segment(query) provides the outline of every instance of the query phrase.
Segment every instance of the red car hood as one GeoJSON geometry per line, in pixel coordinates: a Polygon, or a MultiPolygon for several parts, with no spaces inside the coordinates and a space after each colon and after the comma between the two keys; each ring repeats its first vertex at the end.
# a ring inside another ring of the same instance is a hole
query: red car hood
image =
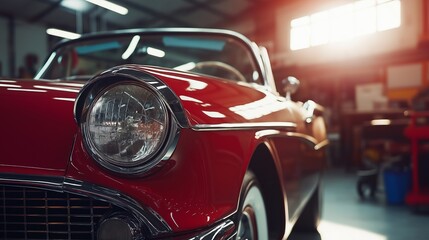
{"type": "MultiPolygon", "coordinates": [[[[252,109],[255,111],[265,111],[264,106],[270,105],[274,108],[279,105],[281,108],[285,108],[285,104],[278,101],[278,98],[261,90],[255,90],[255,86],[243,83],[239,83],[228,80],[223,80],[205,75],[201,75],[193,73],[183,72],[162,68],[148,66],[128,65],[127,67],[146,72],[163,81],[176,95],[180,100],[186,112],[187,117],[191,126],[198,124],[215,124],[245,122],[259,122],[274,121],[263,114],[250,114],[252,109]]],[[[283,114],[279,110],[279,114],[283,114]]]]}
{"type": "Polygon", "coordinates": [[[1,115],[0,126],[0,172],[6,172],[22,174],[28,173],[35,174],[63,175],[67,167],[77,129],[73,114],[74,101],[79,91],[83,84],[75,82],[48,82],[36,80],[0,80],[0,111],[1,115]]]}
{"type": "MultiPolygon", "coordinates": [[[[78,93],[83,86],[83,82],[63,81],[19,80],[0,80],[0,112],[2,117],[0,121],[0,172],[58,175],[64,175],[68,165],[78,127],[74,119],[74,103],[78,93]]],[[[251,118],[233,109],[241,106],[254,105],[259,102],[280,104],[274,96],[270,97],[261,91],[256,91],[250,87],[201,75],[174,71],[168,69],[145,66],[131,65],[127,66],[139,71],[143,71],[160,79],[179,97],[191,126],[198,124],[209,124],[245,122],[271,121],[262,115],[251,118]]]]}

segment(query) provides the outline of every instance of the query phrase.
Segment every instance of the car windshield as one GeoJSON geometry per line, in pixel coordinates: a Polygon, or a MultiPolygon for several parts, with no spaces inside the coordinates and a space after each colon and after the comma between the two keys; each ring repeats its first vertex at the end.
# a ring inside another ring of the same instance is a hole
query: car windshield
{"type": "Polygon", "coordinates": [[[261,77],[253,56],[248,45],[244,44],[240,39],[218,34],[148,33],[144,34],[120,35],[78,41],[71,44],[65,45],[55,51],[36,78],[51,79],[86,80],[94,75],[112,67],[125,64],[136,64],[157,66],[199,73],[236,81],[254,82],[261,83],[261,77]]]}

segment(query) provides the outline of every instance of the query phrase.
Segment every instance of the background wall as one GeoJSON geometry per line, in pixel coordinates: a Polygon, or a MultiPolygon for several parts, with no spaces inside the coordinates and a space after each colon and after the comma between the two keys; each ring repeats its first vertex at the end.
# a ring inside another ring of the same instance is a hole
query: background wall
{"type": "Polygon", "coordinates": [[[33,54],[37,57],[36,70],[40,68],[42,63],[44,62],[49,50],[48,47],[48,43],[46,31],[46,27],[39,25],[33,25],[28,23],[16,21],[15,40],[15,51],[16,55],[15,60],[16,72],[20,68],[25,66],[25,59],[28,54],[33,54]]]}
{"type": "Polygon", "coordinates": [[[36,70],[41,67],[41,65],[44,61],[48,53],[48,37],[46,33],[46,27],[41,25],[33,25],[33,24],[15,20],[13,23],[15,26],[13,40],[14,38],[14,45],[10,46],[9,41],[10,36],[9,33],[9,19],[0,17],[0,61],[2,66],[0,75],[10,77],[20,77],[19,68],[23,67],[25,68],[26,64],[25,59],[27,55],[32,54],[37,57],[37,62],[35,66],[36,70]],[[11,47],[13,48],[15,54],[14,58],[15,72],[10,72],[10,59],[9,52],[11,47]]]}
{"type": "Polygon", "coordinates": [[[0,17],[0,61],[1,65],[0,70],[0,76],[8,76],[10,75],[9,70],[8,50],[7,45],[7,36],[8,38],[7,23],[8,25],[7,19],[3,18],[0,17]]]}

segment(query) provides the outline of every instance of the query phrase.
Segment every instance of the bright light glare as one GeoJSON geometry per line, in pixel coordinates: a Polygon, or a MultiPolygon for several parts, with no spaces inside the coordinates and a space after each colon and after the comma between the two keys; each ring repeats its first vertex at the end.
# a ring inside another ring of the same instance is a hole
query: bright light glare
{"type": "Polygon", "coordinates": [[[377,22],[377,27],[379,31],[382,31],[395,28],[400,27],[401,23],[401,4],[399,0],[395,0],[378,5],[377,10],[378,15],[377,22]]]}
{"type": "Polygon", "coordinates": [[[165,52],[159,49],[154,48],[150,47],[147,48],[147,53],[150,55],[161,58],[165,56],[165,52]]]}
{"type": "Polygon", "coordinates": [[[351,39],[355,37],[374,33],[378,31],[382,31],[400,27],[401,23],[401,4],[400,0],[361,0],[325,11],[320,12],[307,16],[294,19],[291,21],[290,40],[290,49],[295,50],[307,48],[332,42],[337,42],[351,39]]]}
{"type": "Polygon", "coordinates": [[[304,17],[292,20],[291,25],[292,26],[291,33],[291,37],[290,48],[293,50],[305,48],[308,48],[310,45],[310,18],[307,16],[304,17]]]}
{"type": "Polygon", "coordinates": [[[330,11],[324,11],[311,15],[310,18],[312,23],[314,23],[312,28],[311,29],[311,45],[314,46],[324,44],[329,42],[330,38],[331,27],[330,22],[330,11]]]}
{"type": "Polygon", "coordinates": [[[0,84],[0,87],[11,88],[21,88],[21,86],[20,85],[8,84],[0,84]]]}
{"type": "Polygon", "coordinates": [[[174,68],[174,69],[182,71],[188,71],[193,69],[197,66],[196,65],[194,62],[191,62],[181,65],[178,66],[174,68]]]}
{"type": "Polygon", "coordinates": [[[363,35],[372,33],[376,32],[376,11],[375,4],[374,0],[365,0],[363,1],[359,1],[354,4],[355,10],[356,8],[355,17],[355,30],[354,34],[357,35],[363,35]]]}
{"type": "Polygon", "coordinates": [[[27,92],[36,92],[43,93],[47,92],[46,90],[30,89],[13,88],[7,88],[7,90],[12,91],[27,92]]]}
{"type": "Polygon", "coordinates": [[[140,36],[136,35],[132,38],[132,39],[128,47],[124,53],[122,55],[122,59],[124,60],[128,59],[135,50],[139,41],[140,41],[140,36]]]}
{"type": "Polygon", "coordinates": [[[353,35],[353,26],[354,22],[353,17],[353,4],[347,4],[347,5],[336,8],[332,10],[331,11],[331,22],[332,28],[331,37],[331,41],[340,41],[350,39],[353,35]]]}
{"type": "Polygon", "coordinates": [[[57,85],[71,87],[77,87],[81,88],[86,84],[76,83],[65,83],[55,82],[50,84],[55,85],[57,85]]]}
{"type": "Polygon", "coordinates": [[[259,73],[257,71],[253,71],[252,76],[253,80],[255,81],[259,79],[259,73]]]}
{"type": "Polygon", "coordinates": [[[47,34],[54,36],[55,36],[68,39],[76,39],[80,37],[81,37],[81,35],[76,33],[66,31],[58,29],[52,28],[50,28],[46,30],[47,34]]]}
{"type": "Polygon", "coordinates": [[[114,12],[118,13],[122,15],[126,15],[128,13],[128,9],[124,7],[114,3],[104,0],[85,0],[87,1],[94,4],[107,9],[114,12]]]}
{"type": "Polygon", "coordinates": [[[63,101],[74,102],[75,100],[75,98],[59,98],[55,97],[52,99],[57,100],[63,101]]]}
{"type": "Polygon", "coordinates": [[[326,221],[321,221],[320,226],[319,224],[318,230],[322,238],[322,239],[337,240],[344,240],[346,235],[348,240],[363,240],[361,239],[370,240],[387,240],[387,237],[379,234],[353,227],[335,223],[326,221]]]}
{"type": "Polygon", "coordinates": [[[55,59],[56,55],[56,54],[54,51],[49,57],[47,61],[45,63],[42,68],[37,74],[35,77],[35,79],[40,79],[40,78],[44,73],[49,66],[51,66],[52,61],[55,59]]]}
{"type": "Polygon", "coordinates": [[[34,88],[41,89],[56,91],[72,92],[77,93],[81,90],[78,89],[73,89],[67,88],[55,87],[43,86],[35,85],[34,88]]]}
{"type": "Polygon", "coordinates": [[[371,121],[371,125],[389,125],[391,124],[391,120],[389,119],[375,119],[371,121]]]}
{"type": "MultiPolygon", "coordinates": [[[[208,84],[207,83],[195,80],[191,80],[193,79],[189,80],[188,79],[189,85],[189,87],[185,90],[190,91],[201,90],[206,88],[208,84]]],[[[187,81],[186,79],[185,81],[187,81]]]]}
{"type": "Polygon", "coordinates": [[[227,117],[223,114],[219,112],[215,111],[202,111],[203,113],[212,118],[224,118],[227,117]]]}
{"type": "Polygon", "coordinates": [[[271,113],[277,112],[286,108],[288,107],[283,103],[285,102],[279,102],[277,98],[267,95],[263,98],[247,104],[234,106],[229,108],[229,110],[239,115],[248,120],[256,119],[267,115],[271,113]]]}
{"type": "Polygon", "coordinates": [[[202,101],[188,96],[180,95],[179,98],[184,101],[188,101],[198,103],[203,103],[202,101]]]}

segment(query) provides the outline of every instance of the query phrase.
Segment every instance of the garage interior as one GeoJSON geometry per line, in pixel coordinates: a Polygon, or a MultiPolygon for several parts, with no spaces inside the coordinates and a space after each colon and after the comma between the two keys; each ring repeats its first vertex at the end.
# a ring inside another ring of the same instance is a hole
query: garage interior
{"type": "MultiPolygon", "coordinates": [[[[413,133],[405,133],[410,127],[413,111],[429,111],[429,1],[425,0],[204,0],[164,0],[152,1],[130,0],[113,0],[122,7],[117,12],[95,5],[89,0],[0,0],[0,76],[5,79],[12,78],[32,78],[40,67],[49,52],[63,37],[56,35],[55,30],[62,30],[73,34],[71,38],[78,37],[82,34],[111,30],[139,28],[183,27],[230,29],[243,34],[259,45],[265,46],[270,54],[273,71],[279,90],[282,79],[292,75],[300,80],[301,86],[292,98],[299,101],[313,100],[324,106],[330,143],[324,182],[324,205],[322,221],[318,233],[292,232],[291,240],[315,239],[331,240],[340,239],[391,240],[414,239],[428,239],[429,233],[429,197],[423,189],[429,188],[429,148],[422,143],[416,149],[412,148],[413,133]],[[409,206],[406,201],[407,192],[416,191],[408,181],[400,197],[388,195],[390,188],[396,188],[413,176],[412,161],[418,161],[419,186],[418,197],[424,203],[416,209],[409,206]],[[359,181],[374,175],[374,168],[378,181],[373,198],[366,188],[359,194],[357,190],[359,181]]],[[[417,118],[419,126],[428,124],[426,114],[425,119],[417,118]]]]}

